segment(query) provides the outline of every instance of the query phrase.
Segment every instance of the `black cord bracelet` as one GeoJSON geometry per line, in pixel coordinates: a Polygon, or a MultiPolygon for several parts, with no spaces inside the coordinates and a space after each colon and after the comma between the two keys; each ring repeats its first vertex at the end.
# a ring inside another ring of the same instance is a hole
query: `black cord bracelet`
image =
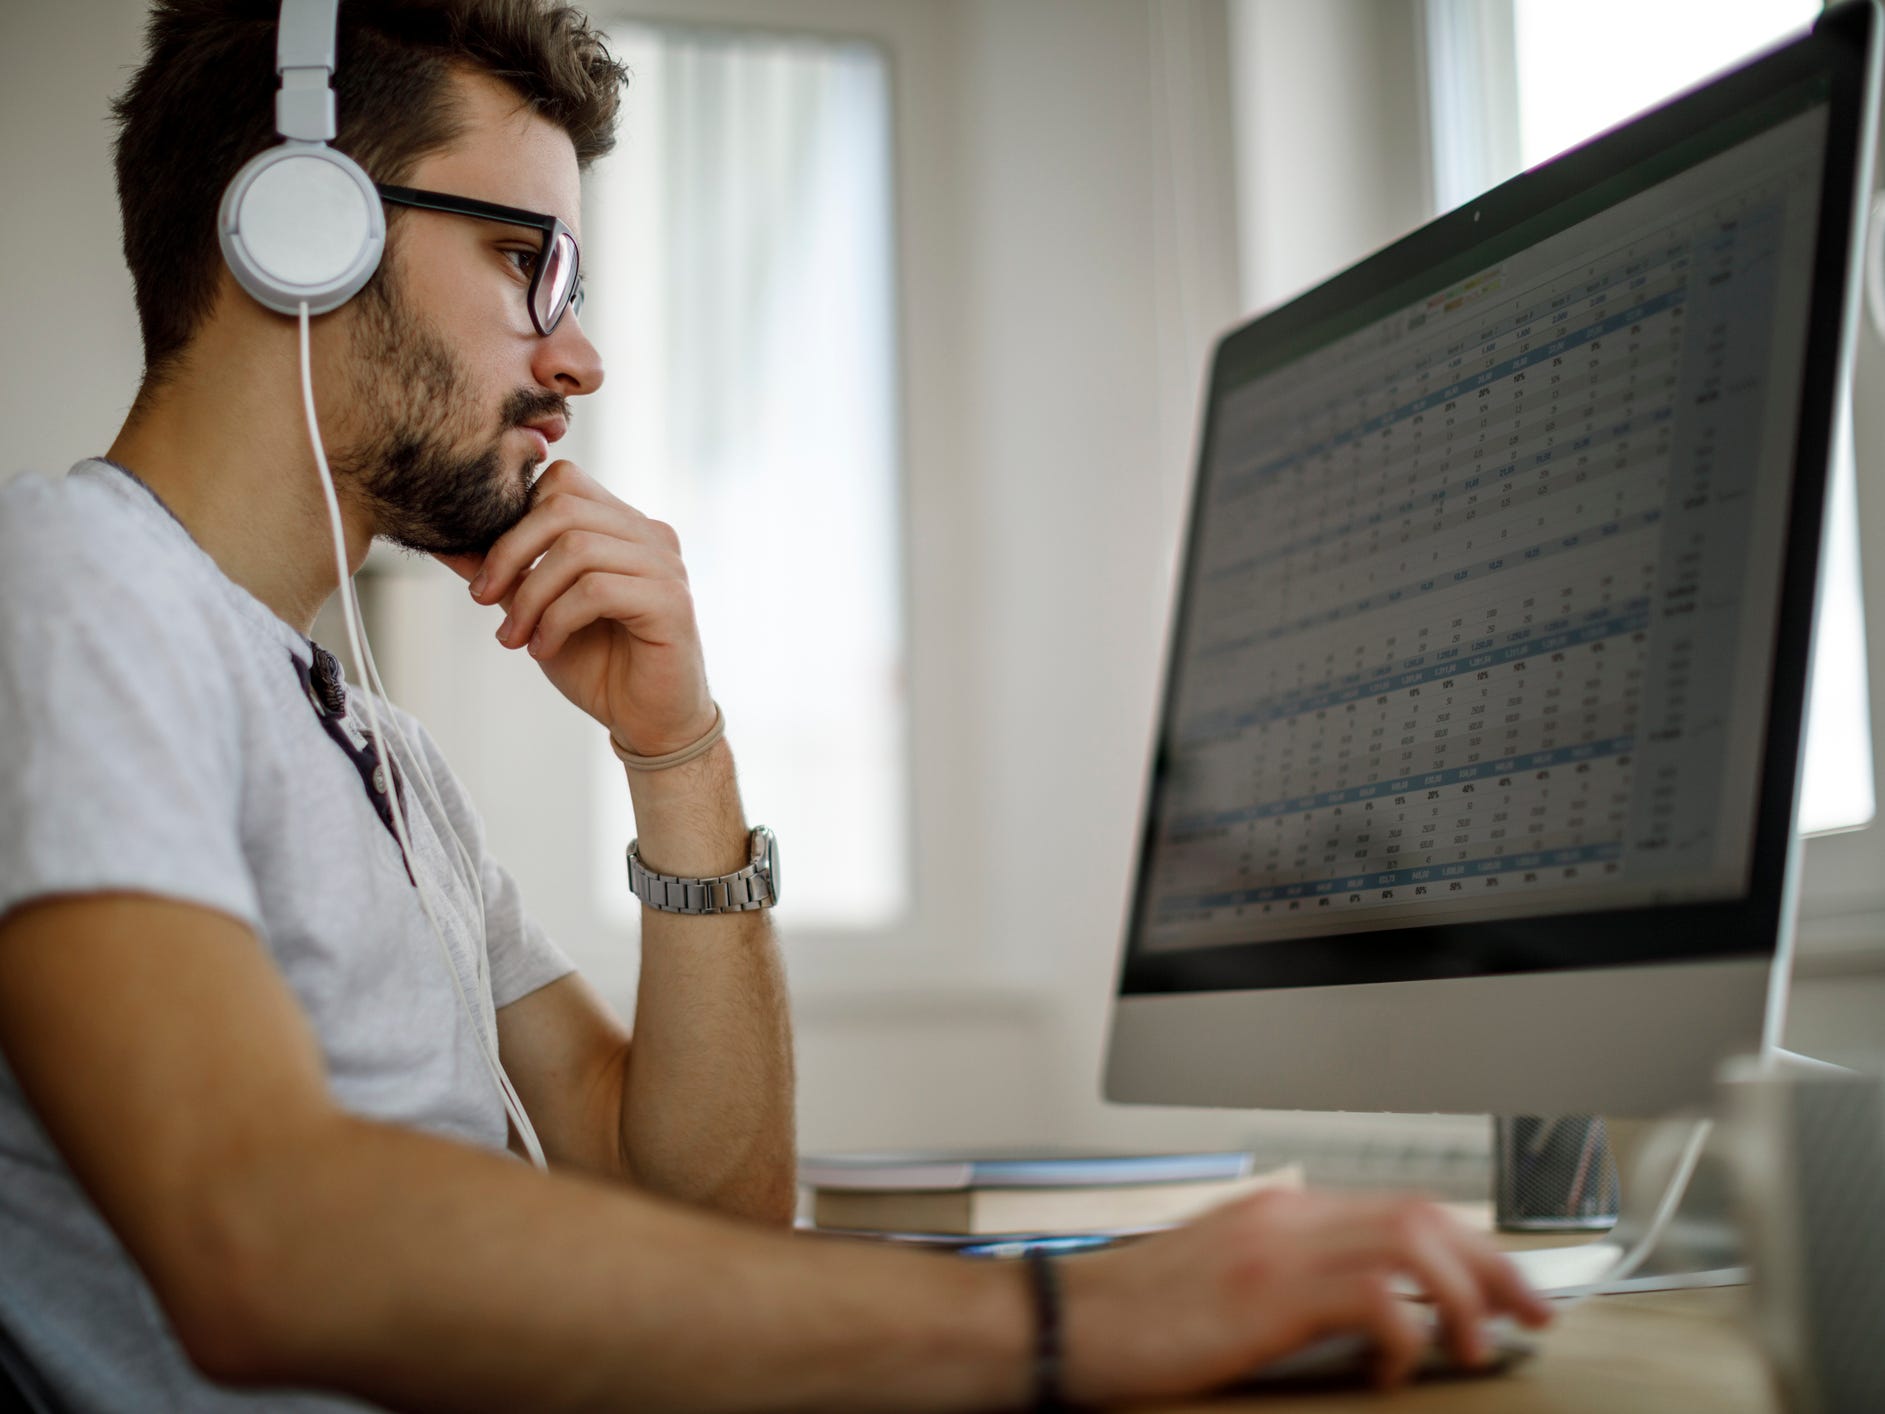
{"type": "Polygon", "coordinates": [[[1060,1414],[1070,1408],[1064,1401],[1062,1391],[1062,1324],[1058,1272],[1046,1252],[1035,1250],[1027,1253],[1025,1257],[1036,1316],[1036,1338],[1033,1365],[1033,1410],[1043,1414],[1060,1414]]]}

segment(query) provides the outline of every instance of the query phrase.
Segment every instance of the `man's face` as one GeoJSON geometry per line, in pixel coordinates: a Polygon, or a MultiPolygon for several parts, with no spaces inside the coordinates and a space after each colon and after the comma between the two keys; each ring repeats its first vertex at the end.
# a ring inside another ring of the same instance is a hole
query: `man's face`
{"type": "MultiPolygon", "coordinates": [[[[537,335],[525,303],[539,232],[445,213],[403,210],[381,274],[348,305],[346,445],[331,461],[336,477],[372,514],[377,534],[421,553],[482,553],[529,510],[548,445],[568,422],[568,398],[595,390],[603,378],[599,357],[569,311],[548,338],[537,335]]],[[[405,184],[558,216],[580,238],[580,189],[573,147],[561,129],[521,108],[513,90],[483,75],[464,75],[457,80],[467,126],[451,149],[421,161],[405,184]]]]}

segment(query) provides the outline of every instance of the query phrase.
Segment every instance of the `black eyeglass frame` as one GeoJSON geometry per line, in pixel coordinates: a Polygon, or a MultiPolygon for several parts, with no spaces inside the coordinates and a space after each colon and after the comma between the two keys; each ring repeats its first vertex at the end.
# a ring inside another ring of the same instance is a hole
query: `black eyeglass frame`
{"type": "Polygon", "coordinates": [[[382,200],[399,206],[477,218],[541,231],[542,241],[527,293],[526,306],[538,335],[546,337],[557,327],[565,311],[573,309],[579,317],[584,298],[580,246],[570,228],[553,216],[449,194],[375,183],[382,200]],[[567,236],[575,268],[568,293],[547,324],[538,318],[536,299],[557,236],[567,236]]]}

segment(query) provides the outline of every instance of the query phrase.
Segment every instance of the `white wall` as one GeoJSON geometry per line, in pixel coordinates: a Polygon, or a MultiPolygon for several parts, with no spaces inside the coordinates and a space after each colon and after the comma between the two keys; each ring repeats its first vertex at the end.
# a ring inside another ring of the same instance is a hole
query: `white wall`
{"type": "Polygon", "coordinates": [[[142,8],[126,0],[65,0],[64,4],[0,4],[0,191],[0,317],[0,397],[6,445],[0,453],[0,479],[27,468],[60,472],[81,458],[106,451],[135,393],[141,364],[130,280],[121,258],[107,106],[141,47],[142,8]]]}

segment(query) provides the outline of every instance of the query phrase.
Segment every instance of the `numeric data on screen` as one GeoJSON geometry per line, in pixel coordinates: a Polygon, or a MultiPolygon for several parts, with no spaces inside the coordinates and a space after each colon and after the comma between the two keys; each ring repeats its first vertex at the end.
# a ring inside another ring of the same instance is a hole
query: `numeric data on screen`
{"type": "Polygon", "coordinates": [[[1752,819],[1761,691],[1777,613],[1778,564],[1816,211],[1821,116],[1809,115],[1575,224],[1219,396],[1186,589],[1143,914],[1145,945],[1165,948],[1732,892],[1743,885],[1752,819]]]}

